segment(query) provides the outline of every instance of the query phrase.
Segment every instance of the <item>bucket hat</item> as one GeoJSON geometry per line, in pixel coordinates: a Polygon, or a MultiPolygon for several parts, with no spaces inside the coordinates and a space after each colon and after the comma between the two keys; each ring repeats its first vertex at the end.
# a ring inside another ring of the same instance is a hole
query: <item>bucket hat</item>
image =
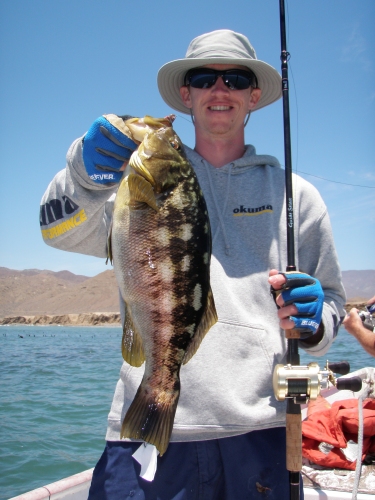
{"type": "Polygon", "coordinates": [[[212,64],[229,64],[247,66],[257,76],[258,86],[262,91],[261,97],[253,111],[266,106],[279,99],[282,94],[281,76],[275,68],[264,62],[257,59],[255,51],[247,38],[243,35],[227,29],[223,29],[203,34],[192,40],[187,50],[185,58],[172,61],[162,66],[158,73],[157,80],[159,91],[164,101],[172,108],[183,113],[190,114],[190,109],[184,105],[179,92],[180,87],[184,85],[184,77],[188,70],[194,68],[212,64]]]}

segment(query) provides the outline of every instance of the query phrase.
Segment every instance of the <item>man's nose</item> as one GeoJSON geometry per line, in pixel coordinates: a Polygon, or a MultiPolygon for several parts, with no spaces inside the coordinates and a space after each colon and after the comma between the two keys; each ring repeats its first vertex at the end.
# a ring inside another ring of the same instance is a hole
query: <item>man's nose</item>
{"type": "Polygon", "coordinates": [[[223,76],[219,76],[216,81],[213,87],[211,87],[215,90],[220,90],[229,91],[229,89],[225,84],[223,78],[223,76]]]}

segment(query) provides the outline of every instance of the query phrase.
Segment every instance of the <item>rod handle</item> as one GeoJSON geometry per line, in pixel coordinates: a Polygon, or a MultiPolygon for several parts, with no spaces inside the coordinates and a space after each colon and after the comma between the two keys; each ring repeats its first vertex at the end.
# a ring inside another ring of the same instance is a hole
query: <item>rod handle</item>
{"type": "Polygon", "coordinates": [[[302,429],[301,414],[288,414],[287,412],[286,417],[286,468],[291,472],[296,472],[302,470],[302,429]]]}
{"type": "Polygon", "coordinates": [[[300,333],[298,330],[294,329],[288,329],[290,330],[285,330],[285,337],[288,339],[300,339],[300,333]]]}

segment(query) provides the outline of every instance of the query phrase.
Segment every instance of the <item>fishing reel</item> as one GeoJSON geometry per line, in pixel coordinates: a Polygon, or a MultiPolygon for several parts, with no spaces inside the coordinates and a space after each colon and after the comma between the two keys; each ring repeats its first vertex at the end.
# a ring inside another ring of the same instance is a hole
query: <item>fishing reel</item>
{"type": "Polygon", "coordinates": [[[373,305],[366,306],[366,310],[364,311],[359,311],[359,315],[365,328],[373,332],[375,332],[375,321],[373,316],[371,315],[375,313],[375,304],[371,304],[373,305]]]}
{"type": "Polygon", "coordinates": [[[300,366],[284,365],[280,364],[276,365],[273,376],[273,387],[275,396],[278,401],[283,401],[287,398],[293,398],[296,404],[302,404],[306,403],[308,399],[315,400],[319,395],[321,390],[333,386],[340,390],[348,390],[356,392],[360,391],[362,387],[362,382],[361,378],[357,376],[350,378],[336,378],[333,374],[347,375],[350,371],[350,366],[348,362],[344,361],[336,363],[330,363],[327,361],[326,365],[322,371],[318,364],[313,361],[306,366],[300,366]]]}

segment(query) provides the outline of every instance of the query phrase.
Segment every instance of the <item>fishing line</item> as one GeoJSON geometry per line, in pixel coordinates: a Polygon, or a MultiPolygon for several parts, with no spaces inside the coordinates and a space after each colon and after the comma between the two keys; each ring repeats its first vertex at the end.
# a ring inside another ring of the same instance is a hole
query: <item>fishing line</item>
{"type": "Polygon", "coordinates": [[[297,173],[298,171],[299,149],[299,114],[298,103],[296,87],[293,73],[292,66],[289,59],[288,64],[288,69],[290,69],[293,85],[294,95],[296,110],[296,149],[295,162],[296,166],[295,169],[297,173]]]}
{"type": "Polygon", "coordinates": [[[300,173],[314,177],[330,182],[335,183],[351,186],[358,187],[366,188],[375,189],[375,186],[358,185],[356,184],[349,183],[327,179],[323,177],[308,173],[307,172],[299,171],[300,173]]]}
{"type": "Polygon", "coordinates": [[[182,115],[178,113],[176,113],[177,116],[185,120],[191,124],[192,124],[191,119],[189,119],[182,115]]]}
{"type": "MultiPolygon", "coordinates": [[[[375,189],[375,186],[361,185],[350,183],[339,181],[332,180],[306,172],[299,170],[299,174],[303,174],[321,179],[322,180],[329,182],[341,184],[355,187],[359,187],[366,188],[375,189]]],[[[285,168],[285,165],[281,164],[280,165],[285,168]]]]}

